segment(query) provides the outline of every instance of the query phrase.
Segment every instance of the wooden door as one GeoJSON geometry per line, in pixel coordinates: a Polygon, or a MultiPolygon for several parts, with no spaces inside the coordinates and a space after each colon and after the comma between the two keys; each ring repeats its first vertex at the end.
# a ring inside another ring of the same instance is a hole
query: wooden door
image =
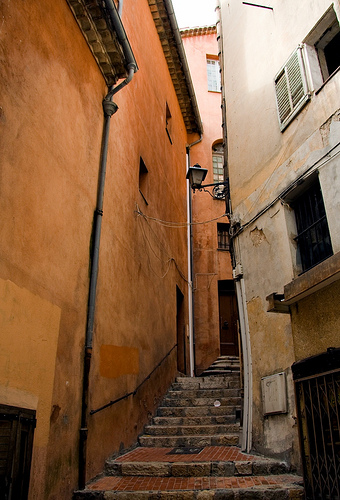
{"type": "Polygon", "coordinates": [[[219,306],[220,328],[220,355],[228,355],[237,356],[239,355],[238,340],[238,332],[237,325],[238,317],[236,297],[234,293],[228,292],[219,292],[219,306]]]}

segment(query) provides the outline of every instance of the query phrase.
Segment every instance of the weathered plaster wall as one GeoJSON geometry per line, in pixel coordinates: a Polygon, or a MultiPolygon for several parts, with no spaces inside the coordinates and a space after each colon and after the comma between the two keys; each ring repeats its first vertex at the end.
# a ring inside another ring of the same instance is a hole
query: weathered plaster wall
{"type": "MultiPolygon", "coordinates": [[[[230,256],[228,252],[217,251],[217,222],[228,222],[226,217],[203,225],[193,225],[194,289],[196,362],[197,374],[207,368],[219,355],[220,343],[219,330],[218,280],[232,279],[232,274],[230,256]]],[[[217,92],[208,92],[206,55],[218,56],[217,33],[182,37],[193,81],[204,130],[202,141],[190,149],[190,165],[197,163],[209,170],[204,183],[213,183],[212,152],[212,147],[215,142],[222,139],[221,118],[221,94],[217,92]]],[[[195,192],[192,197],[193,217],[193,222],[207,221],[219,217],[225,213],[225,201],[213,199],[205,192],[195,192]]]]}
{"type": "MultiPolygon", "coordinates": [[[[37,409],[37,426],[35,435],[30,499],[69,498],[77,485],[83,354],[87,304],[91,231],[95,206],[103,121],[102,100],[107,90],[102,76],[66,2],[62,0],[45,3],[34,1],[3,3],[0,7],[0,146],[1,152],[0,205],[2,210],[0,276],[6,290],[1,296],[1,310],[5,311],[2,335],[10,332],[14,339],[12,344],[2,342],[2,360],[18,371],[1,370],[1,403],[26,404],[37,409]]],[[[120,111],[112,118],[102,227],[94,343],[91,368],[89,409],[94,409],[134,389],[154,368],[176,343],[176,284],[186,298],[186,230],[165,228],[139,216],[135,212],[137,204],[145,214],[164,220],[186,221],[185,149],[186,131],[147,0],[124,4],[123,21],[140,69],[130,84],[114,97],[120,111]],[[148,169],[149,194],[146,205],[139,191],[139,165],[141,156],[148,169]],[[173,125],[172,146],[165,131],[166,102],[171,110],[173,125]]],[[[134,397],[89,418],[87,478],[99,473],[107,456],[133,444],[176,373],[176,349],[134,397]]]]}
{"type": "MultiPolygon", "coordinates": [[[[295,2],[291,0],[283,3],[269,1],[265,4],[274,10],[260,8],[235,2],[222,2],[222,19],[224,46],[227,111],[227,125],[231,194],[234,217],[245,228],[235,241],[236,257],[243,267],[246,290],[253,369],[253,426],[254,446],[259,450],[290,457],[294,463],[298,463],[297,446],[297,432],[292,417],[295,413],[292,383],[288,384],[288,415],[263,418],[260,388],[260,377],[281,371],[289,373],[290,367],[297,357],[305,357],[310,352],[322,352],[329,341],[331,346],[339,343],[338,330],[331,318],[340,314],[336,303],[329,304],[330,293],[321,301],[322,292],[306,300],[310,306],[317,304],[329,332],[323,340],[320,322],[309,322],[307,307],[302,307],[298,316],[292,307],[292,321],[288,314],[268,313],[266,296],[274,292],[283,293],[283,287],[297,276],[300,271],[297,261],[293,214],[279,195],[299,176],[311,168],[317,168],[323,192],[334,252],[339,249],[339,181],[337,173],[339,168],[338,149],[333,149],[340,140],[338,117],[340,72],[336,74],[310,101],[282,134],[279,127],[275,102],[274,77],[296,47],[308,34],[330,5],[327,0],[295,2]],[[315,332],[310,333],[307,324],[315,332]],[[294,11],[294,23],[291,15],[294,11]]],[[[339,2],[334,2],[335,11],[339,14],[339,2]]]]}
{"type": "Polygon", "coordinates": [[[338,347],[340,344],[340,315],[339,311],[338,300],[340,289],[340,282],[337,281],[326,288],[311,295],[301,300],[291,308],[295,356],[297,361],[326,351],[330,347],[338,347]]]}

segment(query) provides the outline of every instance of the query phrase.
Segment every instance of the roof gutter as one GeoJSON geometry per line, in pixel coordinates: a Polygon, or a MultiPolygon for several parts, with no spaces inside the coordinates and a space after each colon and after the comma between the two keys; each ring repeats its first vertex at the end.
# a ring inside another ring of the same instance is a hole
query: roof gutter
{"type": "Polygon", "coordinates": [[[181,36],[178,26],[173,7],[171,0],[163,0],[165,6],[169,17],[170,23],[173,33],[177,47],[178,53],[182,64],[183,70],[188,88],[189,94],[198,128],[199,135],[203,135],[203,127],[196,98],[187,60],[181,36]]]}

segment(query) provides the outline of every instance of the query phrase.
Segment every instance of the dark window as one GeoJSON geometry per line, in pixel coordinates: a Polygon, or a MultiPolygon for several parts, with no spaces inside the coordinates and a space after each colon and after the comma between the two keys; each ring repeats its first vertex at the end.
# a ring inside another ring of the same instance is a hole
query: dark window
{"type": "Polygon", "coordinates": [[[33,442],[33,436],[35,425],[35,411],[8,406],[0,405],[0,498],[4,500],[26,500],[28,495],[30,470],[33,442]]]}
{"type": "Polygon", "coordinates": [[[331,75],[340,65],[340,32],[338,32],[334,37],[326,46],[324,50],[327,65],[329,74],[331,75]]]}
{"type": "Polygon", "coordinates": [[[147,178],[148,170],[142,158],[140,158],[139,175],[139,190],[145,202],[147,203],[147,198],[148,191],[147,186],[148,188],[147,178]]]}
{"type": "Polygon", "coordinates": [[[167,102],[166,105],[166,131],[171,144],[172,144],[172,139],[171,137],[172,133],[172,117],[167,102]]]}
{"type": "Polygon", "coordinates": [[[324,81],[337,70],[340,65],[340,30],[339,23],[335,17],[332,24],[328,26],[324,33],[314,46],[316,50],[318,55],[320,67],[324,81]]]}
{"type": "Polygon", "coordinates": [[[230,246],[229,235],[229,224],[223,223],[218,223],[217,225],[218,245],[218,249],[221,250],[229,250],[230,246]]]}
{"type": "Polygon", "coordinates": [[[300,256],[303,273],[333,254],[329,230],[320,186],[317,180],[296,200],[292,204],[295,213],[297,228],[297,235],[296,239],[300,256]]]}

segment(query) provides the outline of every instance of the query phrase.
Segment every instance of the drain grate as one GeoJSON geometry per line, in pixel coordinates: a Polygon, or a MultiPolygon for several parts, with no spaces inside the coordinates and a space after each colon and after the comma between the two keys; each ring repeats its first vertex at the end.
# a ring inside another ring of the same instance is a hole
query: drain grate
{"type": "Polygon", "coordinates": [[[176,454],[199,454],[203,449],[203,447],[198,448],[196,447],[182,447],[178,448],[175,448],[168,452],[167,455],[176,454]]]}

